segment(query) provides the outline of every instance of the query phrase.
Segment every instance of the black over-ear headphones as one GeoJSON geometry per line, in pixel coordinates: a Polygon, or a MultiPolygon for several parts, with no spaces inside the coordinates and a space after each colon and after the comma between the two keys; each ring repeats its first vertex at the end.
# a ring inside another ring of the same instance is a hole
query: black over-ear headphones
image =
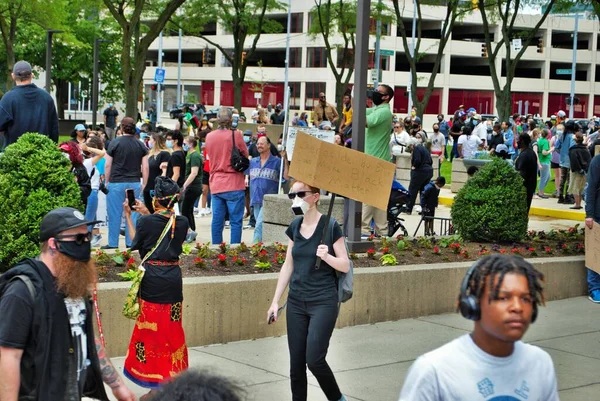
{"type": "MultiPolygon", "coordinates": [[[[481,311],[479,301],[475,294],[467,294],[469,283],[475,271],[478,267],[480,263],[478,259],[468,270],[463,279],[460,290],[459,309],[462,316],[469,320],[478,321],[481,317],[481,311]]],[[[533,309],[531,319],[531,324],[536,321],[538,313],[538,308],[537,303],[533,299],[533,309]]]]}

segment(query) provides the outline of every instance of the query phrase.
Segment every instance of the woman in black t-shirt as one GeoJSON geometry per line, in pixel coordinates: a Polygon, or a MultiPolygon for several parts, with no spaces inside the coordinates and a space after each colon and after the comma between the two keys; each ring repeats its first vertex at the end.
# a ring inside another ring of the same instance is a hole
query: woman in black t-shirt
{"type": "MultiPolygon", "coordinates": [[[[127,200],[123,205],[130,235],[134,238],[131,249],[138,250],[142,259],[155,247],[170,220],[174,219],[170,228],[160,243],[144,263],[145,273],[140,286],[140,313],[133,332],[124,366],[124,374],[136,384],[146,388],[155,389],[188,367],[188,355],[182,323],[182,277],[179,259],[188,229],[188,222],[185,217],[175,216],[173,208],[177,201],[180,187],[168,177],[159,176],[156,180],[154,192],[154,214],[150,214],[141,201],[137,201],[135,210],[141,214],[134,226],[127,200]]],[[[146,397],[152,396],[153,390],[146,397]]]]}
{"type": "Polygon", "coordinates": [[[281,269],[273,302],[267,313],[267,320],[276,322],[279,309],[278,301],[289,283],[287,307],[287,328],[291,367],[290,372],[293,401],[305,401],[307,397],[307,384],[306,365],[318,381],[328,400],[347,400],[341,393],[335,378],[325,358],[331,337],[339,311],[336,272],[348,272],[350,266],[344,238],[339,225],[333,218],[326,233],[324,246],[320,244],[327,218],[319,212],[316,206],[320,196],[319,189],[307,185],[301,182],[295,182],[288,197],[294,200],[292,208],[296,214],[304,214],[291,223],[286,232],[289,242],[285,261],[281,269]],[[317,257],[322,259],[321,267],[316,267],[317,257]]]}
{"type": "Polygon", "coordinates": [[[179,131],[169,131],[166,136],[167,147],[172,149],[171,157],[168,164],[167,176],[172,179],[182,188],[184,184],[185,180],[186,159],[186,155],[183,149],[183,134],[179,131]]]}
{"type": "Polygon", "coordinates": [[[149,168],[148,183],[143,192],[144,204],[151,214],[154,213],[153,202],[150,192],[154,189],[155,181],[158,176],[165,176],[167,172],[168,163],[170,159],[170,149],[167,147],[165,137],[159,133],[152,133],[149,141],[148,164],[149,168]]]}

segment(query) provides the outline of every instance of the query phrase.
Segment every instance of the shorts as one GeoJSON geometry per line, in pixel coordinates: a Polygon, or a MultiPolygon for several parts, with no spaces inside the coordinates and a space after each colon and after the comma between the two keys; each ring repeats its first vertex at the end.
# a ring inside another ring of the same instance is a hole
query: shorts
{"type": "Polygon", "coordinates": [[[203,171],[202,180],[202,184],[208,186],[209,184],[210,173],[205,171],[203,171]]]}
{"type": "Polygon", "coordinates": [[[559,169],[560,167],[559,163],[550,162],[552,163],[550,163],[551,165],[551,169],[559,169]]]}
{"type": "Polygon", "coordinates": [[[586,175],[571,171],[570,174],[570,182],[568,190],[569,193],[575,195],[581,195],[584,189],[586,181],[586,175]]]}

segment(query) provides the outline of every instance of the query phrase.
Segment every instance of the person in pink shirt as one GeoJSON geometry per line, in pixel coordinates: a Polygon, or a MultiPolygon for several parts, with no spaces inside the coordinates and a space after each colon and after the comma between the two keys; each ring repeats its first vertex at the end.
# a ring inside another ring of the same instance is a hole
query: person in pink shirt
{"type": "Polygon", "coordinates": [[[212,208],[213,216],[211,230],[213,244],[220,244],[223,240],[223,230],[225,223],[225,216],[228,211],[231,228],[231,244],[241,243],[245,196],[245,188],[244,173],[235,171],[231,165],[231,157],[234,144],[243,156],[248,157],[248,151],[241,132],[232,128],[233,115],[230,109],[222,108],[217,115],[218,128],[210,132],[206,139],[206,149],[208,158],[210,162],[210,178],[209,185],[212,196],[212,208]]]}

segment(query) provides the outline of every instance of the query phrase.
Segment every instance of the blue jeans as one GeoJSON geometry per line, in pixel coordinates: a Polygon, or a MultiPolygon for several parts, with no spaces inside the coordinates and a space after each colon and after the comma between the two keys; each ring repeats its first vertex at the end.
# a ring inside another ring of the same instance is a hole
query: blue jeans
{"type": "Polygon", "coordinates": [[[592,295],[592,292],[595,291],[600,290],[600,274],[599,274],[594,271],[590,269],[587,269],[587,273],[588,289],[589,294],[592,295]]]}
{"type": "Polygon", "coordinates": [[[245,205],[245,193],[243,189],[238,191],[232,191],[215,194],[212,194],[212,210],[213,216],[211,228],[212,238],[212,244],[219,244],[223,242],[223,230],[225,222],[225,216],[228,211],[231,231],[231,244],[239,244],[241,241],[243,220],[245,205]]]}
{"type": "Polygon", "coordinates": [[[263,242],[262,241],[263,216],[263,209],[262,205],[253,205],[253,213],[255,220],[255,228],[253,238],[253,243],[263,242]]]}
{"type": "MultiPolygon", "coordinates": [[[[126,198],[126,189],[134,189],[136,199],[140,198],[141,185],[140,182],[131,182],[117,183],[109,182],[108,187],[109,192],[107,195],[107,207],[108,229],[108,245],[111,247],[118,247],[121,224],[123,213],[123,204],[126,198]]],[[[129,235],[129,231],[126,226],[125,232],[126,234],[126,246],[130,248],[132,240],[129,235]]],[[[134,212],[132,215],[133,224],[136,224],[138,213],[134,212]]]]}
{"type": "MultiPolygon", "coordinates": [[[[85,214],[85,219],[88,221],[92,221],[96,219],[96,216],[98,204],[98,189],[93,189],[90,194],[88,198],[87,203],[85,214]]],[[[88,226],[88,231],[92,233],[93,225],[88,226]]]]}
{"type": "Polygon", "coordinates": [[[544,193],[544,190],[550,178],[550,164],[545,164],[541,163],[542,167],[540,173],[540,177],[539,188],[538,193],[544,193]]]}

